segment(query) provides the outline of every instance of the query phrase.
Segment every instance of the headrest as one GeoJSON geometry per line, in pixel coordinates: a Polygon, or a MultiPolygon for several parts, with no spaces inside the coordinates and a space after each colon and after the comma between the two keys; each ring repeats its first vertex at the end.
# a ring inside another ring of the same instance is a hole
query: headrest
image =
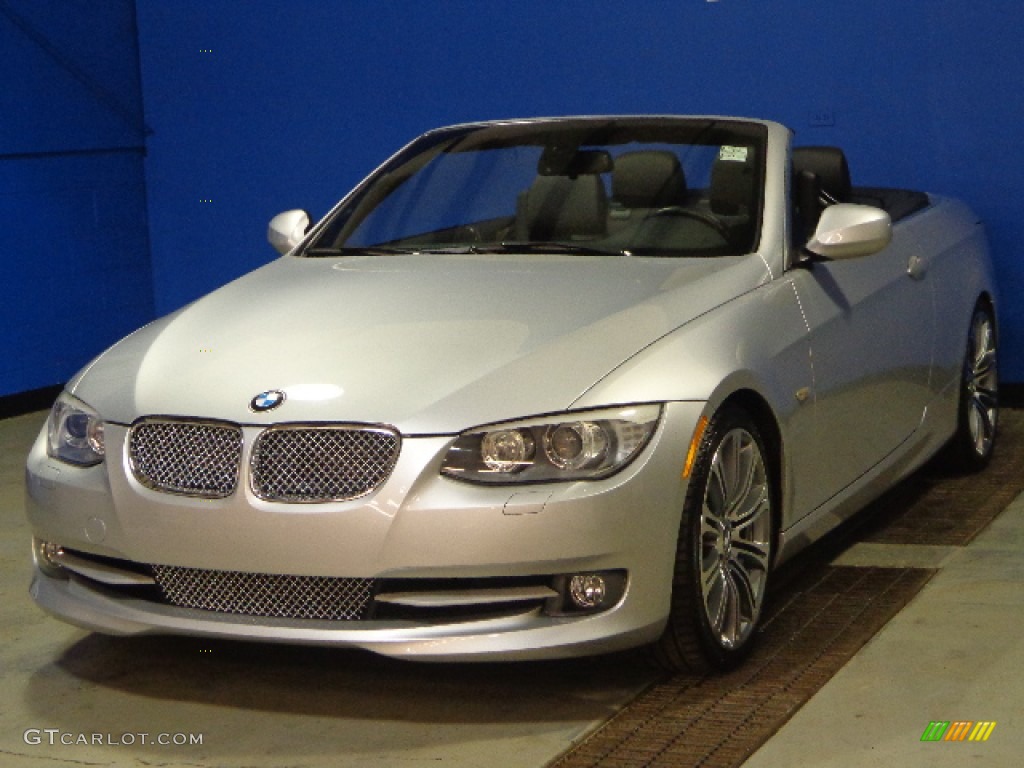
{"type": "Polygon", "coordinates": [[[816,146],[794,148],[792,155],[793,166],[795,173],[809,171],[819,178],[822,193],[838,202],[848,201],[851,193],[851,182],[847,161],[842,150],[835,147],[816,146]]]}
{"type": "Polygon", "coordinates": [[[572,239],[606,234],[607,216],[607,196],[601,177],[594,175],[582,175],[573,179],[563,176],[537,176],[527,194],[525,203],[526,237],[535,240],[572,239]]]}
{"type": "Polygon", "coordinates": [[[657,208],[684,204],[687,190],[684,172],[676,155],[668,151],[637,151],[623,154],[616,158],[612,178],[612,199],[626,208],[657,208]]]}
{"type": "Polygon", "coordinates": [[[720,158],[714,162],[711,172],[709,193],[711,212],[720,215],[732,215],[749,214],[754,206],[755,187],[754,168],[752,163],[720,158]]]}

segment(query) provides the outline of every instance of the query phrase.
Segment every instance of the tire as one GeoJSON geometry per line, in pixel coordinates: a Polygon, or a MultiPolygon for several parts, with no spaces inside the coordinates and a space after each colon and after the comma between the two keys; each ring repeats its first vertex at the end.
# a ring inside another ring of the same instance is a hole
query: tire
{"type": "Polygon", "coordinates": [[[962,370],[956,431],[947,446],[947,463],[953,471],[976,472],[988,465],[994,449],[999,419],[997,351],[996,325],[991,307],[986,302],[979,302],[973,313],[967,336],[966,354],[962,370]]]}
{"type": "Polygon", "coordinates": [[[648,649],[651,662],[667,671],[713,672],[733,667],[746,656],[752,645],[761,616],[773,552],[774,532],[775,482],[763,439],[753,419],[742,409],[726,406],[712,418],[702,436],[687,492],[678,539],[670,612],[663,635],[648,649]]]}

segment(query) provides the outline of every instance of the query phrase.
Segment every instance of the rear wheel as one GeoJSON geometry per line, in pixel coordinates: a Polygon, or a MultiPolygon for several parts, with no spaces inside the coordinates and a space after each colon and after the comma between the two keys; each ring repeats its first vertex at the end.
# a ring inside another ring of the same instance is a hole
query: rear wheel
{"type": "Polygon", "coordinates": [[[993,312],[987,304],[979,303],[973,314],[968,334],[966,354],[962,370],[957,430],[948,447],[949,457],[956,468],[968,471],[976,471],[985,467],[990,461],[996,437],[999,413],[998,396],[997,341],[993,312]]]}
{"type": "Polygon", "coordinates": [[[690,480],[679,534],[669,620],[661,638],[651,647],[652,658],[660,667],[673,671],[687,669],[700,673],[732,667],[749,652],[761,615],[772,557],[774,484],[764,444],[756,424],[745,411],[727,406],[712,418],[702,438],[690,480]]]}

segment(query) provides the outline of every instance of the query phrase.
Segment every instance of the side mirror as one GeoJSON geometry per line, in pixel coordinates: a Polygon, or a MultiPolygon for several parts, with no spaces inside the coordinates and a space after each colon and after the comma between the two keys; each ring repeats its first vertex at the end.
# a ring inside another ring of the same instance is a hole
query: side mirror
{"type": "Polygon", "coordinates": [[[289,210],[274,216],[269,223],[267,234],[268,242],[281,254],[286,254],[302,241],[310,225],[310,216],[305,210],[289,210]]]}
{"type": "Polygon", "coordinates": [[[884,249],[892,240],[892,223],[888,213],[876,207],[849,203],[839,203],[825,208],[820,217],[815,233],[806,246],[808,251],[824,258],[838,260],[869,255],[884,249]]]}

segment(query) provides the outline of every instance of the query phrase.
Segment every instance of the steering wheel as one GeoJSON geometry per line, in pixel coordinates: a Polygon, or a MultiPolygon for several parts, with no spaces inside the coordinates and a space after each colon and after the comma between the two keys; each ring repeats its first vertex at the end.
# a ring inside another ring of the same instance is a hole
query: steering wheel
{"type": "Polygon", "coordinates": [[[730,235],[728,229],[719,219],[708,213],[699,210],[677,206],[668,206],[656,210],[645,216],[644,221],[659,217],[680,217],[692,219],[714,230],[726,243],[730,242],[730,235]]]}

